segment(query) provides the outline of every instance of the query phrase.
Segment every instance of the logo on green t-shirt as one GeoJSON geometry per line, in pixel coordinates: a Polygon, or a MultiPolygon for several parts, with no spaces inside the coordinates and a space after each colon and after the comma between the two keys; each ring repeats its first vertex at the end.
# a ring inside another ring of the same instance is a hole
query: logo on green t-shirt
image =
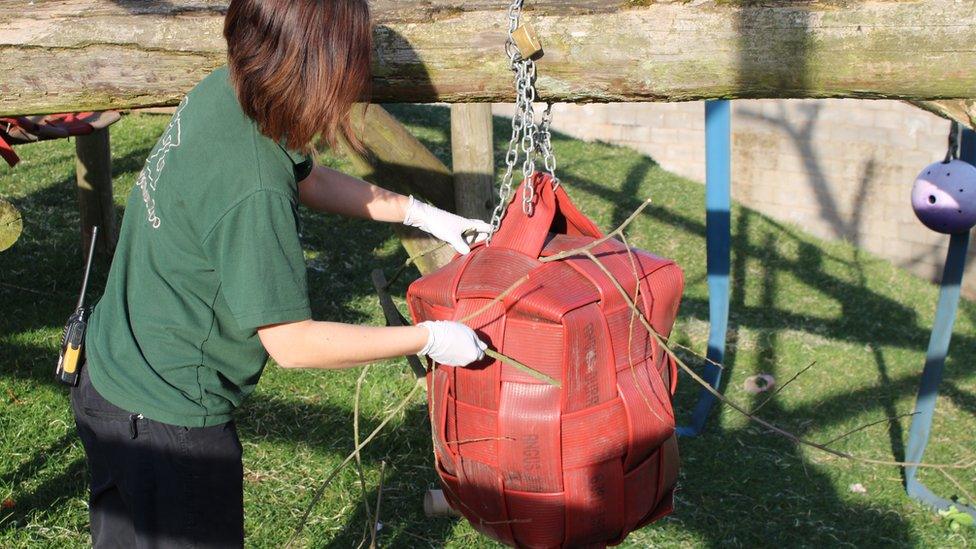
{"type": "Polygon", "coordinates": [[[161,218],[157,215],[155,201],[153,194],[157,188],[157,184],[164,168],[169,151],[178,147],[181,142],[181,115],[183,110],[188,102],[188,98],[184,98],[150,156],[146,160],[144,167],[140,173],[136,183],[140,187],[142,198],[147,210],[147,219],[153,229],[158,229],[161,224],[161,218]]]}

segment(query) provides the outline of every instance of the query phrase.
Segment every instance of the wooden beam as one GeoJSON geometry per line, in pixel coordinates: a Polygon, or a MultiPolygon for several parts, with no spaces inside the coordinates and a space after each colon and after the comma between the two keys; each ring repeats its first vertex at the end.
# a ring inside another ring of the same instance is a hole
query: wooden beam
{"type": "Polygon", "coordinates": [[[465,103],[451,105],[451,126],[452,166],[454,177],[455,202],[458,215],[489,221],[493,207],[494,172],[493,135],[491,103],[465,103]]]}
{"type": "MultiPolygon", "coordinates": [[[[525,15],[541,36],[547,54],[539,63],[540,98],[556,102],[677,101],[713,98],[812,97],[850,97],[925,100],[972,97],[976,84],[975,11],[955,0],[792,0],[674,2],[670,0],[528,0],[525,15]]],[[[0,0],[0,115],[177,104],[184,93],[226,58],[220,26],[227,0],[34,0],[0,0]]],[[[376,50],[374,80],[375,102],[480,102],[513,100],[511,76],[502,48],[507,27],[506,2],[498,0],[373,0],[376,50]]]]}
{"type": "MultiPolygon", "coordinates": [[[[453,181],[450,170],[388,112],[378,105],[369,105],[368,108],[358,107],[353,111],[353,124],[365,150],[364,154],[357,153],[345,145],[345,151],[359,176],[377,185],[405,194],[411,194],[427,200],[437,207],[450,211],[454,211],[454,198],[453,181]]],[[[430,273],[450,261],[455,251],[449,246],[441,246],[441,242],[418,230],[395,223],[394,229],[410,257],[437,248],[435,252],[424,255],[416,260],[415,264],[422,274],[430,273]]]]}
{"type": "Polygon", "coordinates": [[[16,243],[22,233],[23,227],[22,217],[18,209],[12,204],[4,199],[0,199],[0,252],[8,249],[16,243]]]}
{"type": "Polygon", "coordinates": [[[930,101],[911,101],[911,103],[918,107],[948,119],[954,120],[967,127],[976,129],[976,100],[952,100],[930,101]]]}
{"type": "Polygon", "coordinates": [[[110,138],[109,128],[104,128],[87,135],[80,135],[75,138],[77,196],[81,216],[82,252],[86,255],[90,244],[93,226],[99,226],[97,249],[110,257],[114,252],[118,237],[115,207],[113,197],[110,138]]]}

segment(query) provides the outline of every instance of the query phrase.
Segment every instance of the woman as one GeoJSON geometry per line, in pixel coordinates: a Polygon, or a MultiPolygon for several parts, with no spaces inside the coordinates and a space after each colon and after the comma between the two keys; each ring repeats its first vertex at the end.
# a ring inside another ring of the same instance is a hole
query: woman
{"type": "Polygon", "coordinates": [[[459,323],[441,322],[394,328],[358,326],[311,320],[304,260],[297,229],[297,203],[314,210],[420,227],[466,254],[465,231],[489,231],[484,222],[464,219],[313,163],[308,153],[317,136],[333,145],[340,136],[354,143],[348,116],[351,106],[365,97],[370,78],[371,31],[366,0],[232,0],[223,29],[228,46],[228,65],[207,77],[186,96],[150,156],[129,199],[118,246],[104,294],[91,317],[83,378],[71,397],[91,476],[90,511],[94,546],[242,546],[243,520],[241,450],[231,413],[255,387],[269,354],[281,367],[342,368],[418,352],[446,365],[465,365],[481,358],[485,347],[472,330],[459,323]]]}

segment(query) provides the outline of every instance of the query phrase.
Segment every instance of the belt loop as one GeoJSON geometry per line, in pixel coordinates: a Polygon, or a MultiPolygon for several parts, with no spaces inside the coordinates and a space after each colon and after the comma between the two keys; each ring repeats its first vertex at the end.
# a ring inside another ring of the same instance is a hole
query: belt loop
{"type": "Polygon", "coordinates": [[[136,439],[138,435],[137,424],[138,420],[145,417],[141,414],[129,414],[129,431],[131,439],[136,439]]]}

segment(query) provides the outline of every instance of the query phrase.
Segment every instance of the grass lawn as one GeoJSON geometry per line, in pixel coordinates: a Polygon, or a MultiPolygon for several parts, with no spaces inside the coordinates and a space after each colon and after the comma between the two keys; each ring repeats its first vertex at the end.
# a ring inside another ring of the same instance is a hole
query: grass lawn
{"type": "MultiPolygon", "coordinates": [[[[740,206],[733,211],[734,246],[728,395],[750,405],[757,403],[741,389],[744,377],[766,371],[783,381],[814,360],[816,365],[763,408],[762,415],[811,440],[826,441],[870,421],[911,413],[937,297],[937,288],[845,243],[827,243],[740,206]]],[[[24,213],[25,230],[18,244],[0,255],[0,496],[0,547],[82,546],[88,543],[84,457],[69,410],[67,392],[52,379],[61,326],[73,306],[82,271],[73,183],[73,145],[63,140],[18,148],[24,162],[14,170],[0,166],[0,193],[24,213]]],[[[976,528],[958,531],[904,495],[900,469],[847,463],[767,434],[725,407],[714,414],[705,435],[680,441],[683,463],[674,515],[629,536],[626,546],[970,546],[976,543],[976,528]],[[867,493],[852,493],[853,483],[862,483],[867,493]]],[[[323,477],[352,449],[352,396],[358,372],[285,371],[269,366],[257,391],[236,414],[244,449],[247,545],[272,548],[284,544],[323,477]]],[[[556,135],[555,145],[565,186],[578,205],[603,228],[614,227],[649,195],[655,202],[630,228],[632,244],[678,261],[686,271],[687,287],[674,337],[680,343],[702,350],[707,336],[703,186],[663,171],[652,159],[624,148],[585,143],[556,135]]],[[[463,521],[424,519],[421,502],[424,490],[436,484],[423,399],[417,398],[363,454],[370,501],[374,501],[381,460],[386,460],[380,544],[391,547],[495,547],[463,521]]],[[[405,258],[387,226],[305,213],[302,228],[316,318],[380,325],[382,318],[369,278],[371,268],[391,270],[405,258]]],[[[926,460],[945,463],[973,457],[976,441],[976,303],[962,303],[926,460]]],[[[361,491],[353,468],[347,468],[330,487],[303,532],[303,546],[355,547],[363,530],[361,491]]],[[[112,129],[117,205],[121,205],[167,117],[130,115],[112,129]]],[[[374,365],[363,392],[363,430],[369,432],[413,385],[404,360],[374,365]]],[[[909,419],[859,431],[836,445],[842,449],[879,459],[903,459],[909,419]]],[[[391,109],[441,158],[449,158],[448,110],[441,107],[398,106],[391,109]]],[[[935,471],[921,471],[921,479],[941,495],[976,493],[976,470],[958,472],[959,489],[935,471]]],[[[686,418],[698,389],[683,376],[676,407],[686,418]]],[[[95,266],[90,296],[99,296],[108,267],[105,259],[95,266]]],[[[496,118],[496,151],[504,151],[508,121],[496,118]]],[[[324,155],[321,161],[342,167],[341,161],[324,155]]],[[[406,280],[395,291],[402,297],[406,280]]]]}

